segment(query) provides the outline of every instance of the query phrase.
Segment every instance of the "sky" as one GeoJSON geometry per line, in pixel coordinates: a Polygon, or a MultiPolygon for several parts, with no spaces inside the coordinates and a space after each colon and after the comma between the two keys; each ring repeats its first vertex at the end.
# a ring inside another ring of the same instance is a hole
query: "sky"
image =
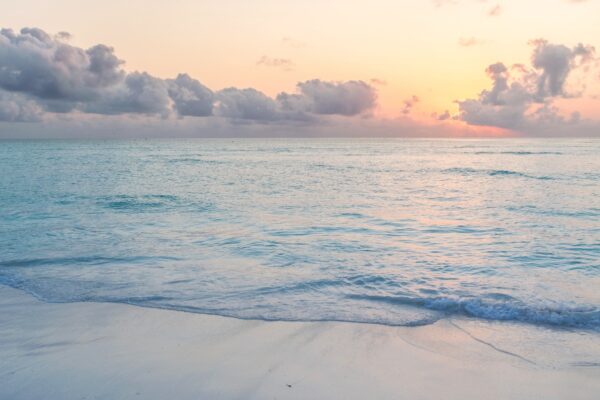
{"type": "Polygon", "coordinates": [[[600,0],[375,0],[363,1],[319,0],[287,1],[277,0],[163,1],[155,0],[98,0],[2,1],[0,45],[0,137],[121,137],[354,136],[427,137],[600,136],[600,23],[600,0]]]}

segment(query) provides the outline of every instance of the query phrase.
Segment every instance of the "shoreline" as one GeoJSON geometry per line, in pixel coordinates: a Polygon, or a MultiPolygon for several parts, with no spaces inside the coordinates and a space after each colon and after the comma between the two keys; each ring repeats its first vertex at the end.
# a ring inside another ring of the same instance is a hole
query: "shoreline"
{"type": "Polygon", "coordinates": [[[430,325],[407,327],[344,322],[259,321],[115,303],[46,303],[21,290],[0,285],[0,398],[21,399],[132,399],[229,399],[296,398],[471,399],[494,398],[594,399],[600,391],[600,333],[574,332],[517,324],[456,318],[443,319],[430,325]]]}
{"type": "MultiPolygon", "coordinates": [[[[121,305],[189,314],[229,318],[244,321],[251,321],[271,323],[332,323],[351,324],[372,325],[396,328],[405,328],[422,327],[435,324],[444,321],[459,320],[495,324],[502,324],[560,331],[577,332],[588,334],[600,334],[600,328],[572,325],[556,324],[545,322],[535,322],[519,319],[501,319],[489,318],[463,313],[446,313],[443,309],[421,308],[422,311],[441,314],[434,317],[425,317],[410,323],[398,324],[375,321],[362,321],[339,319],[272,319],[257,317],[246,317],[233,315],[221,314],[192,307],[180,306],[166,306],[154,304],[149,305],[126,301],[91,300],[54,301],[48,300],[25,288],[21,288],[4,282],[0,282],[0,288],[6,288],[22,292],[42,303],[49,304],[108,304],[121,305]]],[[[404,304],[397,306],[410,309],[414,306],[404,304]]]]}

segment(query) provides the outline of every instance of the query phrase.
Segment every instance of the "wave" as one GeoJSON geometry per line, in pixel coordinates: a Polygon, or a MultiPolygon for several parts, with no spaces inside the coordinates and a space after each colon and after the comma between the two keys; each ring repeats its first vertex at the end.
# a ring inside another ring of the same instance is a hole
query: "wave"
{"type": "Polygon", "coordinates": [[[520,206],[510,206],[506,208],[509,211],[517,212],[527,214],[533,214],[546,216],[559,217],[568,217],[583,218],[596,217],[600,216],[600,208],[592,208],[577,210],[560,209],[554,208],[542,209],[538,207],[530,205],[522,205],[520,206]]]}
{"type": "Polygon", "coordinates": [[[192,157],[182,157],[180,158],[176,158],[168,159],[166,162],[170,164],[180,164],[178,163],[187,164],[207,164],[216,165],[227,164],[227,162],[220,160],[208,159],[192,157]]]}
{"type": "Polygon", "coordinates": [[[455,167],[442,170],[443,173],[455,174],[464,175],[477,175],[500,176],[514,176],[533,179],[542,180],[554,180],[557,178],[546,176],[538,176],[530,175],[520,172],[508,170],[484,169],[479,169],[460,167],[455,167]]]}
{"type": "Polygon", "coordinates": [[[0,267],[33,267],[59,265],[90,265],[113,264],[126,264],[137,263],[147,261],[176,261],[180,259],[178,257],[162,256],[141,256],[119,257],[85,256],[81,257],[68,257],[46,258],[17,259],[2,261],[0,261],[0,267]]]}
{"type": "MultiPolygon", "coordinates": [[[[333,286],[342,287],[344,283],[333,280],[320,280],[282,287],[270,287],[235,295],[243,297],[245,306],[224,306],[220,301],[212,302],[207,298],[205,304],[191,304],[184,298],[173,296],[174,292],[170,291],[168,295],[138,293],[106,295],[89,289],[98,289],[97,284],[88,283],[86,289],[79,284],[75,292],[63,287],[60,291],[46,292],[43,285],[39,286],[23,280],[0,276],[0,284],[22,290],[42,301],[56,303],[89,302],[125,304],[144,307],[222,316],[241,319],[275,321],[333,321],[398,326],[419,326],[431,324],[441,319],[459,316],[491,321],[515,322],[560,329],[576,329],[600,332],[600,308],[590,305],[559,305],[537,306],[525,303],[509,295],[501,293],[492,293],[477,297],[468,297],[436,296],[433,290],[430,297],[422,297],[407,295],[389,295],[347,294],[338,300],[339,304],[348,304],[350,308],[340,312],[312,307],[305,309],[300,313],[293,308],[275,308],[270,311],[259,305],[253,307],[248,300],[252,297],[274,296],[280,299],[279,295],[290,295],[294,298],[302,292],[319,290],[333,286]],[[380,304],[379,311],[373,314],[374,308],[364,303],[373,303],[380,304]],[[363,308],[370,311],[366,313],[360,313],[363,308]],[[409,314],[402,314],[408,310],[409,314]]],[[[354,283],[365,284],[375,291],[380,284],[380,277],[364,281],[360,278],[353,279],[354,283]]],[[[185,279],[168,282],[168,284],[184,283],[185,279]]]]}
{"type": "Polygon", "coordinates": [[[561,155],[564,153],[553,151],[541,151],[537,152],[533,151],[478,151],[471,154],[482,155],[491,154],[512,155],[561,155]]]}
{"type": "Polygon", "coordinates": [[[168,210],[188,211],[197,212],[208,212],[216,210],[214,204],[194,201],[176,196],[172,195],[156,194],[149,194],[145,195],[125,195],[103,196],[95,198],[96,205],[102,208],[119,213],[159,213],[168,210]]]}
{"type": "Polygon", "coordinates": [[[97,205],[116,211],[132,211],[137,212],[148,211],[152,209],[159,209],[163,207],[175,205],[180,202],[177,196],[157,194],[159,195],[143,195],[139,196],[123,195],[107,196],[98,198],[97,205]]]}
{"type": "Polygon", "coordinates": [[[349,295],[351,299],[421,307],[431,310],[443,312],[446,316],[458,315],[488,320],[505,321],[513,321],[537,325],[542,325],[555,327],[600,330],[600,308],[593,306],[555,306],[537,307],[526,304],[519,300],[507,295],[499,293],[495,293],[479,297],[460,298],[454,297],[433,297],[427,298],[421,297],[397,296],[349,295]]]}

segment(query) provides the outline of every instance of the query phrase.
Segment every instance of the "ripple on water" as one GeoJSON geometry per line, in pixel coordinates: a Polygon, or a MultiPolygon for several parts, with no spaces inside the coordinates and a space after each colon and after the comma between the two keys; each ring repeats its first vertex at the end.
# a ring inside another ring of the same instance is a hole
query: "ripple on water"
{"type": "Polygon", "coordinates": [[[598,194],[600,141],[485,141],[305,140],[291,141],[247,140],[180,141],[41,142],[14,142],[0,148],[0,282],[24,289],[47,301],[106,301],[264,320],[329,320],[416,326],[454,315],[476,319],[512,321],[545,326],[600,330],[600,262],[600,198],[598,194]]]}

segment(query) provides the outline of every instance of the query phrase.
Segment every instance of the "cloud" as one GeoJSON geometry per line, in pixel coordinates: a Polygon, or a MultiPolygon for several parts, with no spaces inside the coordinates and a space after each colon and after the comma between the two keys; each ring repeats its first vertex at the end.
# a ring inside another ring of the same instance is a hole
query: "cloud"
{"type": "Polygon", "coordinates": [[[471,0],[467,1],[463,0],[464,1],[456,0],[432,0],[434,7],[439,8],[443,6],[450,5],[457,5],[461,3],[478,3],[483,5],[486,15],[491,17],[495,17],[501,15],[503,11],[503,7],[499,4],[494,5],[490,8],[487,7],[488,0],[471,0]]]}
{"type": "Polygon", "coordinates": [[[82,131],[86,137],[103,138],[156,138],[172,137],[176,138],[193,137],[224,138],[254,137],[275,138],[308,137],[422,137],[479,136],[494,133],[492,129],[477,127],[466,127],[449,124],[423,123],[404,117],[396,119],[364,118],[351,119],[340,116],[331,116],[326,123],[313,124],[301,123],[287,123],[283,126],[278,123],[232,123],[231,119],[223,117],[170,119],[156,119],[149,123],[140,123],[140,119],[130,115],[107,118],[101,115],[83,114],[78,119],[52,118],[45,122],[42,129],[26,124],[0,124],[0,138],[82,138],[82,131]]]}
{"type": "Polygon", "coordinates": [[[438,121],[443,121],[448,120],[452,118],[449,111],[445,109],[444,113],[440,114],[436,113],[432,113],[431,116],[434,119],[438,121]]]}
{"type": "Polygon", "coordinates": [[[267,56],[263,56],[257,61],[257,65],[261,65],[271,67],[280,68],[285,71],[291,71],[295,65],[291,59],[279,58],[272,58],[267,56]]]}
{"type": "Polygon", "coordinates": [[[217,104],[216,105],[216,115],[237,120],[272,121],[280,120],[277,107],[277,103],[271,98],[253,88],[242,89],[232,88],[227,88],[216,93],[217,104]]]}
{"type": "Polygon", "coordinates": [[[374,108],[376,104],[377,95],[375,89],[370,85],[362,81],[332,82],[322,81],[318,79],[298,83],[297,87],[307,107],[306,111],[321,115],[335,115],[352,116],[366,113],[374,108]]]}
{"type": "Polygon", "coordinates": [[[412,109],[420,100],[418,96],[414,95],[410,98],[405,100],[404,102],[404,106],[402,110],[402,114],[407,115],[411,113],[412,109]]]}
{"type": "Polygon", "coordinates": [[[371,78],[369,82],[374,85],[382,86],[386,86],[387,85],[387,81],[383,79],[375,78],[371,78]]]}
{"type": "Polygon", "coordinates": [[[579,44],[572,48],[562,45],[551,44],[541,38],[531,42],[535,47],[532,59],[532,64],[536,69],[541,71],[537,83],[537,96],[541,98],[552,96],[565,95],[564,90],[565,82],[571,70],[589,62],[593,60],[595,52],[594,47],[587,45],[579,44]]]}
{"type": "Polygon", "coordinates": [[[118,127],[138,125],[139,131],[131,135],[163,136],[173,128],[173,136],[213,136],[217,135],[281,136],[359,136],[372,135],[393,136],[461,134],[456,126],[473,136],[483,132],[498,134],[498,127],[532,135],[576,134],[597,134],[597,126],[576,112],[566,115],[557,108],[558,100],[580,96],[574,81],[597,61],[593,47],[581,44],[571,47],[540,40],[531,41],[533,48],[530,65],[494,63],[485,70],[492,84],[477,96],[458,101],[458,114],[452,117],[449,111],[432,115],[434,125],[415,123],[409,116],[419,99],[415,96],[407,99],[401,106],[402,115],[396,120],[379,123],[370,118],[377,106],[377,86],[385,83],[378,80],[327,81],[316,79],[299,82],[294,90],[271,97],[254,88],[230,88],[214,91],[184,72],[171,79],[163,79],[141,71],[126,72],[124,63],[110,46],[98,45],[85,49],[70,45],[68,34],[50,35],[39,29],[27,28],[15,33],[10,30],[0,30],[0,122],[0,134],[11,137],[27,130],[30,125],[15,123],[44,121],[44,131],[59,137],[64,132],[99,132],[105,129],[109,135],[118,127]],[[439,123],[447,120],[461,120],[467,124],[439,123]],[[151,120],[137,116],[153,116],[151,120]]]}
{"type": "Polygon", "coordinates": [[[115,115],[127,113],[168,116],[170,112],[170,98],[168,92],[168,86],[166,81],[152,76],[144,72],[134,72],[127,75],[122,83],[110,89],[105,91],[99,99],[89,102],[83,103],[80,107],[81,111],[91,113],[115,115]]]}
{"type": "Polygon", "coordinates": [[[325,115],[353,116],[366,114],[373,109],[376,103],[376,91],[372,86],[362,81],[334,82],[327,82],[316,79],[298,83],[296,93],[290,93],[282,92],[274,99],[252,88],[245,89],[229,88],[217,92],[216,115],[239,121],[248,120],[265,122],[286,121],[293,121],[314,122],[317,115],[325,115]]]}
{"type": "Polygon", "coordinates": [[[123,62],[115,56],[113,48],[103,45],[96,45],[86,50],[64,43],[61,38],[64,34],[54,39],[39,28],[23,28],[19,35],[8,29],[0,29],[0,88],[8,91],[25,93],[42,99],[72,102],[89,100],[98,96],[101,90],[122,80],[125,74],[121,67],[123,62]]]}
{"type": "Polygon", "coordinates": [[[69,32],[61,31],[55,35],[55,39],[58,40],[64,41],[68,41],[72,39],[72,35],[69,32]]]}
{"type": "Polygon", "coordinates": [[[459,46],[464,47],[471,47],[483,44],[485,42],[475,37],[460,37],[458,41],[459,46]]]}
{"type": "Polygon", "coordinates": [[[494,63],[485,70],[493,83],[491,88],[481,92],[477,98],[458,101],[460,119],[471,125],[488,126],[527,131],[532,131],[541,126],[575,124],[579,122],[579,114],[575,113],[566,118],[560,115],[559,111],[552,103],[556,97],[566,97],[565,84],[571,72],[594,59],[594,47],[579,44],[572,48],[562,45],[551,44],[544,40],[533,41],[532,69],[520,64],[515,65],[510,69],[502,63],[494,63]]]}
{"type": "Polygon", "coordinates": [[[40,121],[43,111],[38,104],[19,94],[0,91],[0,121],[9,122],[35,122],[40,121]]]}
{"type": "Polygon", "coordinates": [[[502,13],[503,9],[502,9],[501,5],[497,4],[488,11],[488,16],[489,16],[493,17],[498,16],[502,13]]]}
{"type": "MultiPolygon", "coordinates": [[[[116,56],[113,48],[102,44],[83,49],[67,43],[71,36],[64,32],[51,36],[39,28],[24,28],[18,34],[6,28],[0,31],[0,93],[2,101],[2,120],[11,122],[39,120],[45,113],[68,113],[74,111],[85,114],[117,115],[128,114],[152,115],[167,118],[173,115],[180,117],[209,117],[214,115],[236,121],[266,122],[287,121],[317,122],[320,115],[338,115],[347,116],[364,115],[375,107],[376,93],[374,87],[362,81],[329,82],[316,79],[298,83],[295,94],[281,93],[274,99],[253,88],[242,89],[228,88],[214,93],[199,81],[184,73],[173,79],[162,79],[143,72],[136,71],[127,73],[123,68],[124,62],[116,56]]],[[[257,63],[261,65],[290,69],[293,64],[291,60],[264,56],[257,63]]]]}
{"type": "Polygon", "coordinates": [[[309,122],[313,122],[316,121],[317,115],[312,114],[313,106],[310,99],[303,95],[298,93],[293,93],[291,94],[284,92],[277,94],[276,99],[282,118],[290,120],[309,122]]]}
{"type": "Polygon", "coordinates": [[[185,74],[179,74],[175,79],[167,80],[168,93],[174,103],[174,108],[180,116],[194,116],[198,117],[209,116],[213,115],[213,109],[214,95],[212,91],[198,81],[185,74]]]}

